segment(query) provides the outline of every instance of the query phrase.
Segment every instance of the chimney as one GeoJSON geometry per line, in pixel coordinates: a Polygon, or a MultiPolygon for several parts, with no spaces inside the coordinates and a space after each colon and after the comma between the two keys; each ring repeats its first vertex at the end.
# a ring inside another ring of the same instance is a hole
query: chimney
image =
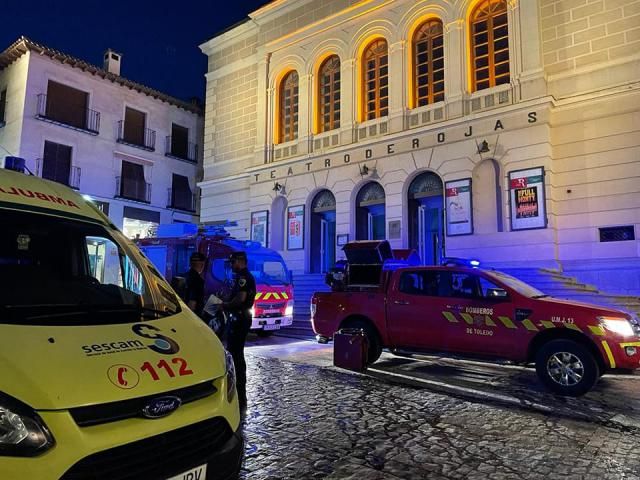
{"type": "Polygon", "coordinates": [[[122,54],[116,52],[108,48],[104,55],[104,70],[119,76],[120,75],[121,63],[122,54]]]}

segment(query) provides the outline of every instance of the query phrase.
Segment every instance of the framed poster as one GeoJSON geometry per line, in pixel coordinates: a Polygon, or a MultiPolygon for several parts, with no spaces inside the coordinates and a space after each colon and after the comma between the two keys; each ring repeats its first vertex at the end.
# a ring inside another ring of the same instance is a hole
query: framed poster
{"type": "Polygon", "coordinates": [[[544,184],[544,167],[538,167],[536,168],[526,169],[509,172],[509,189],[511,230],[520,230],[546,228],[547,224],[546,207],[546,198],[544,184]]]}
{"type": "Polygon", "coordinates": [[[263,246],[266,247],[268,246],[268,213],[267,209],[262,211],[254,212],[251,215],[251,240],[258,242],[263,246]]]}
{"type": "Polygon", "coordinates": [[[287,250],[298,250],[304,248],[304,205],[297,206],[291,206],[287,208],[287,250]]]}
{"type": "Polygon", "coordinates": [[[473,233],[473,222],[471,178],[445,182],[446,220],[446,228],[447,236],[468,235],[473,233]]]}

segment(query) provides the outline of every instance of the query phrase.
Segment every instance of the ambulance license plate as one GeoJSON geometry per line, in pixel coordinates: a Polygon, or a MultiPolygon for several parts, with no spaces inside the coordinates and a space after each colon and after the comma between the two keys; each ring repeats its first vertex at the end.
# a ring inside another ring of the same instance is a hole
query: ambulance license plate
{"type": "Polygon", "coordinates": [[[276,330],[280,329],[280,325],[274,324],[272,325],[264,325],[264,330],[276,330]]]}
{"type": "Polygon", "coordinates": [[[206,480],[206,475],[207,465],[205,464],[200,466],[199,466],[184,472],[178,475],[169,478],[166,480],[206,480]]]}

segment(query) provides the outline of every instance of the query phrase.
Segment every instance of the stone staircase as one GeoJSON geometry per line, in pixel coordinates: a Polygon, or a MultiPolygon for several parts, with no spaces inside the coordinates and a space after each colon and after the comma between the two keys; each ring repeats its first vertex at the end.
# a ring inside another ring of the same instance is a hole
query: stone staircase
{"type": "Polygon", "coordinates": [[[277,335],[284,336],[293,336],[298,337],[311,338],[315,336],[310,323],[310,303],[313,293],[317,291],[330,291],[330,289],[324,282],[324,274],[298,274],[293,276],[294,298],[294,317],[292,326],[284,328],[276,333],[277,335]]]}
{"type": "Polygon", "coordinates": [[[500,268],[499,270],[509,274],[531,285],[544,293],[557,298],[583,302],[615,308],[635,313],[640,315],[640,296],[609,294],[591,285],[581,282],[574,277],[567,275],[555,270],[542,268],[500,268]]]}

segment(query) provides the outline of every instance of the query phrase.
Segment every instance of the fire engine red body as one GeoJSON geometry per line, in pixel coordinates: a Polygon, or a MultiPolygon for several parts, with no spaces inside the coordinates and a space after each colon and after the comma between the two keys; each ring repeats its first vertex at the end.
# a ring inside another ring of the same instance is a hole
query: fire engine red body
{"type": "Polygon", "coordinates": [[[158,236],[137,240],[139,247],[170,283],[177,276],[184,275],[189,268],[189,258],[192,252],[198,251],[206,256],[207,260],[203,274],[205,282],[205,298],[212,294],[224,296],[230,292],[232,281],[232,274],[229,257],[232,252],[245,251],[248,258],[248,267],[255,279],[257,292],[252,313],[252,330],[267,331],[275,330],[291,325],[293,321],[293,308],[294,298],[291,272],[287,268],[283,259],[276,251],[263,247],[259,243],[234,239],[222,228],[200,228],[192,224],[173,224],[159,226],[158,236]]]}
{"type": "MultiPolygon", "coordinates": [[[[323,292],[314,294],[311,307],[313,329],[322,341],[328,340],[341,328],[356,326],[365,329],[370,341],[369,361],[376,361],[382,348],[422,351],[439,351],[473,356],[505,359],[521,363],[536,362],[539,374],[544,375],[543,369],[549,367],[562,384],[564,374],[570,376],[570,356],[581,359],[573,350],[575,344],[582,355],[586,351],[597,367],[595,379],[605,371],[612,369],[635,369],[640,367],[640,326],[633,315],[611,308],[551,298],[515,278],[499,272],[461,266],[424,266],[402,267],[391,270],[384,270],[384,255],[373,256],[380,260],[378,264],[369,258],[366,265],[351,263],[363,258],[363,250],[378,248],[372,241],[367,245],[346,246],[345,251],[350,260],[346,291],[323,292]],[[553,365],[554,358],[569,361],[569,367],[553,365]],[[363,281],[367,278],[379,278],[379,281],[363,281]],[[560,349],[553,357],[553,346],[560,349]]],[[[552,389],[568,395],[585,393],[584,386],[571,389],[545,382],[552,389]]],[[[576,377],[588,377],[591,359],[586,358],[576,377]]]]}

